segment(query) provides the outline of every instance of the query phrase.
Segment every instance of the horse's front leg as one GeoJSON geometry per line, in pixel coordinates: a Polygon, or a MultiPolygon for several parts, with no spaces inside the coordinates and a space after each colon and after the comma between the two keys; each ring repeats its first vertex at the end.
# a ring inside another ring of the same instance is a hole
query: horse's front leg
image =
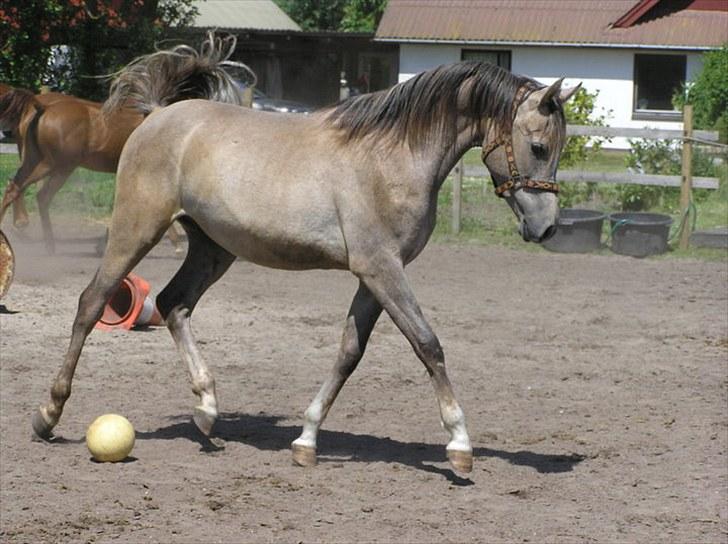
{"type": "Polygon", "coordinates": [[[23,194],[21,191],[13,202],[13,225],[19,229],[25,229],[29,224],[29,215],[26,208],[23,194]]]}
{"type": "Polygon", "coordinates": [[[306,411],[302,435],[292,443],[293,461],[302,466],[316,465],[316,448],[318,431],[335,399],[345,382],[355,369],[362,357],[370,335],[383,309],[364,284],[360,284],[359,288],[353,300],[348,314],[336,363],[330,376],[326,381],[306,411]]]}
{"type": "Polygon", "coordinates": [[[9,181],[6,187],[0,207],[0,224],[3,219],[8,207],[13,203],[14,221],[14,227],[21,228],[26,227],[29,222],[23,199],[23,194],[28,187],[47,176],[51,173],[51,168],[45,161],[39,160],[34,160],[26,154],[20,167],[13,177],[9,181]]]}
{"type": "Polygon", "coordinates": [[[0,204],[0,223],[1,223],[8,208],[12,203],[13,207],[14,223],[15,227],[21,227],[19,219],[24,211],[26,221],[25,225],[27,225],[27,212],[25,209],[22,193],[12,178],[8,182],[3,195],[2,201],[0,204]]]}
{"type": "Polygon", "coordinates": [[[425,319],[411,289],[405,273],[403,264],[395,258],[385,255],[381,255],[376,258],[370,257],[362,261],[364,264],[355,272],[374,295],[409,341],[418,357],[423,362],[432,381],[438,402],[443,426],[450,435],[450,440],[446,449],[449,460],[454,469],[460,472],[470,472],[472,468],[472,447],[465,424],[464,414],[456,398],[446,372],[444,354],[438,339],[425,319]]]}

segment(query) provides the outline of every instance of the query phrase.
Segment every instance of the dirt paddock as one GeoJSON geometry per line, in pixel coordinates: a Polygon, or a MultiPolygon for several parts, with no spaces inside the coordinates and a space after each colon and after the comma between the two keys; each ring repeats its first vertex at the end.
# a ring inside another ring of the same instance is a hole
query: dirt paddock
{"type": "MultiPolygon", "coordinates": [[[[724,263],[669,259],[640,260],[612,255],[560,255],[490,247],[431,245],[408,270],[414,289],[445,350],[450,375],[465,411],[474,448],[475,466],[469,477],[452,473],[445,459],[446,434],[440,427],[434,395],[424,368],[386,315],[378,323],[362,363],[340,395],[319,437],[319,466],[305,470],[292,465],[289,445],[299,435],[303,412],[334,363],[344,318],[357,283],[349,273],[268,271],[239,260],[202,300],[192,321],[201,349],[215,375],[222,413],[212,444],[200,439],[189,418],[196,401],[167,329],[91,333],[54,444],[31,441],[30,415],[46,398],[66,347],[78,297],[98,265],[92,244],[60,245],[57,257],[45,257],[41,244],[25,244],[9,231],[17,256],[17,273],[0,318],[0,383],[1,541],[6,542],[632,542],[728,542],[728,272],[724,263]],[[138,433],[132,457],[121,464],[92,463],[84,442],[85,429],[96,416],[109,412],[126,415],[138,433]]],[[[166,240],[136,268],[158,292],[180,264],[166,240]]]]}

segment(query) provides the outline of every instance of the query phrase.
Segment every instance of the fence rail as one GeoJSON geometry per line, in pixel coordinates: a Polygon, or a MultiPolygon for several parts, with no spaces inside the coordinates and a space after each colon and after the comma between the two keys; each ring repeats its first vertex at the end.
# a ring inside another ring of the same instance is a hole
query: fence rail
{"type": "MultiPolygon", "coordinates": [[[[584,170],[565,170],[557,172],[557,182],[584,182],[622,184],[653,185],[659,186],[676,187],[681,186],[683,176],[675,175],[665,175],[643,174],[628,172],[599,172],[584,170]]],[[[709,189],[719,189],[719,178],[706,177],[693,177],[692,188],[709,189]]],[[[484,165],[463,165],[463,176],[476,178],[488,176],[488,172],[484,165]]]]}
{"type": "MultiPolygon", "coordinates": [[[[685,139],[684,130],[653,128],[637,128],[619,127],[599,126],[567,125],[567,136],[574,136],[604,137],[608,138],[617,137],[651,139],[685,139]]],[[[697,130],[692,130],[692,137],[710,142],[718,142],[719,135],[717,131],[697,130]]]]}

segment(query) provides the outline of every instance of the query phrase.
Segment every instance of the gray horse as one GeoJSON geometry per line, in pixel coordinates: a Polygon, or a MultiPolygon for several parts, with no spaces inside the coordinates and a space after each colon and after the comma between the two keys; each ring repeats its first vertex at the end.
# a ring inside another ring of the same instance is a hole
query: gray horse
{"type": "Polygon", "coordinates": [[[159,295],[156,303],[190,372],[193,390],[201,398],[192,418],[202,433],[209,434],[218,415],[214,380],[193,339],[189,320],[199,298],[239,257],[263,266],[292,270],[320,268],[350,270],[360,281],[346,320],[340,350],[332,372],[305,413],[303,432],[292,444],[294,461],[301,465],[315,465],[317,433],[339,391],[358,364],[378,317],[384,309],[409,341],[431,377],[444,427],[451,437],[446,450],[453,468],[464,473],[472,470],[472,448],[461,409],[447,375],[441,344],[423,315],[405,275],[405,266],[420,254],[435,227],[437,194],[450,170],[468,149],[479,144],[497,191],[515,212],[523,240],[541,242],[553,233],[558,215],[557,186],[553,181],[565,137],[564,103],[577,89],[561,89],[561,80],[548,87],[488,64],[468,62],[433,68],[385,91],[359,96],[308,116],[267,113],[209,100],[177,100],[198,95],[217,100],[233,91],[219,45],[207,44],[199,54],[189,48],[158,52],[142,58],[120,74],[107,107],[133,102],[148,116],[126,143],[119,164],[112,222],[105,254],[94,278],[81,295],[67,355],[51,390],[51,398],[32,418],[36,435],[49,439],[70,394],[73,375],[83,344],[120,281],[157,243],[175,219],[180,221],[189,236],[188,254],[180,269],[159,295]]]}

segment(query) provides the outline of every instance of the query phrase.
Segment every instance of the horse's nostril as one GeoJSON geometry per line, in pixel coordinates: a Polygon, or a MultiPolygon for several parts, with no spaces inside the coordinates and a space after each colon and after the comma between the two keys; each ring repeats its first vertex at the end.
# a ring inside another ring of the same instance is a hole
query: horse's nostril
{"type": "Polygon", "coordinates": [[[548,240],[554,236],[556,232],[557,227],[554,225],[550,225],[543,234],[539,242],[543,242],[548,240]]]}

